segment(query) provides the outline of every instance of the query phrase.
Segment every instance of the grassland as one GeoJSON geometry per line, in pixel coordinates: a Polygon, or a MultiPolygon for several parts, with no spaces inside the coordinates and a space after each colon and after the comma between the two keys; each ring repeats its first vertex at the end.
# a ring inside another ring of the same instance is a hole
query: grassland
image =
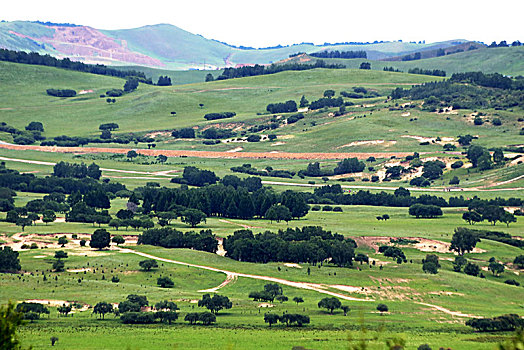
{"type": "MultiPolygon", "coordinates": [[[[76,240],[62,248],[57,246],[57,236],[77,234],[87,238],[97,227],[90,224],[57,222],[26,227],[23,234],[15,224],[0,221],[0,243],[12,244],[14,239],[37,241],[40,249],[20,251],[23,274],[4,274],[0,280],[0,302],[40,299],[74,302],[91,306],[101,301],[118,303],[131,293],[147,295],[151,305],[163,299],[174,300],[180,308],[180,318],[174,325],[125,326],[114,315],[98,321],[90,309],[75,310],[74,317],[57,317],[56,307],[51,307],[51,316],[23,326],[20,334],[24,345],[40,349],[49,347],[51,335],[59,337],[56,348],[159,349],[171,348],[288,349],[294,346],[316,349],[346,349],[363,337],[370,345],[369,349],[383,349],[386,340],[400,337],[406,340],[408,350],[424,343],[456,349],[493,349],[495,343],[507,338],[509,333],[477,334],[464,325],[465,315],[491,317],[506,313],[522,313],[523,288],[504,284],[505,279],[514,279],[524,285],[524,276],[511,262],[523,250],[501,243],[483,239],[477,246],[480,252],[466,254],[467,258],[485,269],[491,256],[505,264],[507,269],[498,278],[485,270],[483,279],[456,273],[452,268],[453,254],[446,250],[432,251],[449,243],[455,228],[468,225],[460,218],[466,208],[444,208],[443,218],[427,220],[410,217],[407,208],[360,206],[342,206],[343,213],[310,211],[306,217],[286,223],[263,220],[245,220],[210,218],[196,229],[211,229],[218,237],[226,237],[247,225],[256,233],[314,224],[364,242],[367,237],[415,237],[428,243],[429,251],[422,251],[412,244],[403,247],[409,263],[399,264],[377,253],[370,244],[360,244],[356,252],[366,254],[379,264],[339,268],[326,263],[321,266],[304,264],[294,267],[281,263],[253,264],[199,251],[132,245],[131,239],[142,232],[108,229],[111,234],[125,234],[128,241],[124,246],[135,252],[176,261],[181,264],[160,261],[159,268],[148,272],[140,271],[138,263],[144,257],[116,248],[100,252],[79,247],[76,240]],[[284,286],[284,294],[290,298],[301,296],[306,301],[299,305],[274,302],[269,310],[247,297],[250,291],[263,289],[265,280],[242,276],[218,290],[233,301],[233,308],[219,312],[217,324],[209,327],[187,325],[183,320],[185,313],[203,310],[194,305],[206,289],[218,286],[226,279],[224,273],[198,268],[187,264],[206,266],[239,274],[247,274],[320,285],[326,291],[370,301],[343,301],[352,308],[347,317],[340,312],[330,315],[317,307],[318,301],[327,295],[315,291],[284,286]],[[277,326],[269,329],[262,319],[267,310],[277,313],[305,313],[311,317],[311,324],[302,328],[277,326]],[[420,263],[430,251],[438,255],[442,266],[437,275],[424,274],[420,263]],[[54,252],[62,249],[69,253],[65,272],[51,272],[54,252]],[[156,278],[167,275],[176,283],[173,289],[158,288],[156,278]],[[379,301],[389,305],[390,314],[382,316],[375,310],[379,301]],[[375,218],[386,213],[392,218],[385,223],[375,218]],[[111,282],[111,276],[119,276],[120,283],[111,282]],[[339,286],[354,287],[342,291],[339,286]]],[[[271,116],[263,113],[267,104],[306,96],[310,101],[321,97],[325,89],[350,90],[356,86],[364,86],[386,96],[394,87],[422,83],[436,78],[391,72],[351,70],[318,70],[167,87],[140,85],[139,89],[109,105],[99,95],[112,88],[121,88],[124,80],[40,67],[0,63],[0,120],[21,129],[31,120],[43,121],[48,138],[65,133],[72,136],[96,135],[100,123],[117,122],[120,126],[118,133],[136,132],[141,133],[185,127],[227,126],[244,127],[266,122],[271,116]],[[70,99],[58,99],[45,95],[45,88],[94,89],[94,93],[70,99]],[[204,121],[203,113],[235,110],[238,116],[223,123],[204,121]]],[[[207,147],[198,141],[174,140],[164,134],[156,137],[157,149],[229,150],[241,146],[243,151],[342,152],[419,151],[424,159],[437,156],[444,160],[465,159],[460,148],[454,153],[442,153],[442,143],[420,144],[420,139],[405,136],[434,138],[455,137],[461,134],[480,135],[475,143],[491,148],[519,144],[520,111],[485,111],[489,117],[498,116],[503,122],[501,126],[472,126],[469,110],[447,115],[425,112],[417,108],[390,110],[396,106],[383,97],[354,101],[375,106],[350,106],[347,115],[336,118],[328,114],[336,109],[307,114],[302,121],[275,129],[280,145],[272,146],[270,142],[250,143],[226,143],[207,147]],[[340,147],[358,141],[380,139],[396,142],[340,147]]],[[[311,160],[239,159],[170,158],[164,165],[148,155],[129,161],[124,155],[44,152],[0,149],[0,155],[8,168],[41,176],[50,176],[54,162],[96,163],[104,169],[103,176],[133,189],[152,181],[167,187],[180,186],[158,172],[176,170],[170,176],[179,176],[184,167],[190,165],[214,171],[220,177],[232,174],[230,167],[250,163],[259,170],[268,167],[297,171],[305,168],[311,160]],[[49,162],[44,164],[24,163],[19,160],[49,162]]],[[[412,194],[431,194],[447,198],[458,195],[487,199],[524,196],[524,180],[502,183],[524,175],[524,164],[509,163],[491,170],[461,169],[447,171],[427,189],[412,190],[412,194]],[[460,176],[462,191],[444,193],[451,177],[460,176]]],[[[409,180],[373,183],[364,181],[394,159],[378,159],[352,182],[307,177],[288,179],[263,177],[263,181],[277,192],[289,189],[308,191],[321,184],[342,184],[347,189],[391,192],[399,186],[409,187],[409,180]]],[[[524,237],[524,223],[519,217],[516,223],[492,226],[484,222],[473,226],[478,229],[502,231],[513,236],[524,237]]],[[[21,206],[44,195],[18,191],[14,204],[21,206]]],[[[110,212],[113,216],[126,205],[125,199],[112,199],[110,212]]],[[[186,233],[191,227],[175,219],[171,226],[186,233]]],[[[336,161],[320,159],[322,167],[334,167],[336,161]]],[[[12,142],[11,136],[0,132],[1,141],[12,142]]]]}

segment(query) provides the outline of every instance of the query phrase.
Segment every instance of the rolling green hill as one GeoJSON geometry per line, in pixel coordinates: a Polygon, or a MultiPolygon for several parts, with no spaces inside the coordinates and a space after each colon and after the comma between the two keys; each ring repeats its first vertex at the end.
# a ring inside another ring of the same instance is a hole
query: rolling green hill
{"type": "Polygon", "coordinates": [[[94,28],[79,26],[73,27],[56,25],[50,26],[38,23],[26,22],[0,22],[0,46],[12,50],[34,51],[61,56],[92,63],[101,63],[109,65],[141,65],[167,69],[180,69],[203,68],[212,69],[240,64],[266,64],[284,59],[297,52],[314,52],[324,50],[366,50],[370,59],[380,59],[420,51],[451,47],[466,40],[452,40],[436,43],[387,42],[355,45],[351,44],[332,45],[328,44],[319,46],[307,43],[268,49],[236,48],[215,40],[211,40],[168,24],[161,24],[121,30],[98,30],[94,28]]]}
{"type": "MultiPolygon", "coordinates": [[[[409,61],[389,61],[354,59],[322,59],[327,63],[336,63],[346,65],[347,68],[352,68],[357,69],[363,61],[370,62],[373,70],[381,70],[385,67],[391,67],[407,72],[410,68],[437,69],[446,71],[448,76],[454,73],[460,72],[479,71],[486,73],[492,73],[496,72],[507,75],[516,76],[524,74],[524,46],[519,47],[495,48],[486,48],[463,52],[439,57],[409,61]]],[[[317,58],[308,56],[301,62],[310,64],[315,62],[317,58]]],[[[300,58],[291,59],[292,62],[300,62],[300,58]]]]}

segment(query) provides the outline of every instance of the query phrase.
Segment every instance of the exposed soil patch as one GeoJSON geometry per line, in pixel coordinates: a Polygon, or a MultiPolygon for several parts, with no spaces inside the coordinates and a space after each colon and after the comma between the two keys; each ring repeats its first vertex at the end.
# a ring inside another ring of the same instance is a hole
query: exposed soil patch
{"type": "MultiPolygon", "coordinates": [[[[384,152],[362,153],[301,153],[281,152],[277,153],[269,152],[241,152],[231,153],[223,151],[204,151],[182,150],[141,149],[136,151],[142,155],[155,156],[162,154],[169,157],[186,157],[209,158],[217,158],[262,159],[338,159],[353,158],[366,159],[371,156],[378,158],[389,158],[393,156],[400,158],[405,157],[412,154],[412,152],[384,152]]],[[[0,143],[0,148],[18,150],[29,150],[49,152],[68,153],[82,152],[85,153],[103,153],[126,154],[132,149],[124,148],[85,147],[64,147],[48,146],[26,145],[17,145],[5,143],[0,143]]],[[[280,139],[285,139],[285,135],[280,139]]]]}
{"type": "Polygon", "coordinates": [[[294,268],[302,269],[302,266],[298,265],[300,264],[292,263],[284,263],[284,266],[294,268]]]}
{"type": "Polygon", "coordinates": [[[244,224],[238,223],[231,221],[223,219],[219,219],[218,221],[225,223],[226,223],[242,227],[248,229],[257,228],[261,228],[263,227],[252,226],[244,224]]]}
{"type": "Polygon", "coordinates": [[[387,141],[383,140],[370,140],[366,141],[356,141],[340,146],[339,146],[335,149],[340,149],[340,148],[356,146],[373,145],[377,145],[382,144],[385,146],[390,146],[396,144],[396,141],[392,140],[387,141]]]}

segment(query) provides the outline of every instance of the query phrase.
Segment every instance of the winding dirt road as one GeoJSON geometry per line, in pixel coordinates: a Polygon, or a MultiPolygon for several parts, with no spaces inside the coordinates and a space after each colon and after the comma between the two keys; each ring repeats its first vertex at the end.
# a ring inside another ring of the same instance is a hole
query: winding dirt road
{"type": "Polygon", "coordinates": [[[63,147],[49,146],[27,145],[16,145],[0,141],[0,148],[15,150],[27,150],[58,153],[103,153],[126,154],[129,150],[134,150],[138,153],[143,155],[152,156],[164,155],[168,157],[186,157],[209,158],[265,159],[303,159],[307,160],[318,159],[342,159],[355,157],[361,159],[366,159],[371,156],[378,158],[389,158],[393,156],[398,158],[405,157],[413,153],[411,152],[387,152],[365,153],[303,153],[281,152],[276,151],[270,152],[237,152],[215,151],[174,150],[148,149],[115,148],[103,147],[63,147]]]}
{"type": "MultiPolygon", "coordinates": [[[[342,299],[350,301],[372,302],[376,300],[369,298],[364,299],[352,297],[344,294],[333,292],[326,289],[331,288],[340,289],[341,285],[333,285],[317,284],[302,282],[295,282],[273,277],[233,272],[208,266],[192,264],[174,260],[159,257],[149,254],[125,248],[116,248],[124,253],[129,253],[164,262],[193,267],[226,274],[226,280],[217,287],[198,291],[201,292],[216,292],[221,288],[233,282],[239,277],[249,278],[277,283],[296,288],[315,291],[319,293],[325,294],[342,299]]],[[[416,303],[425,306],[455,317],[481,317],[460,312],[461,311],[453,311],[437,305],[414,301],[416,303]]]]}

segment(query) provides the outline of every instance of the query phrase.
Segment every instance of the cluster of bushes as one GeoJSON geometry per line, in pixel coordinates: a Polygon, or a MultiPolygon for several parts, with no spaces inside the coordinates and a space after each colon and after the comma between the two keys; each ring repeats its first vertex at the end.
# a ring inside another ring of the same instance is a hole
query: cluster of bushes
{"type": "Polygon", "coordinates": [[[140,235],[138,237],[138,244],[145,244],[164,247],[165,248],[186,248],[214,253],[216,252],[218,245],[216,237],[211,230],[203,230],[198,233],[192,231],[184,233],[175,229],[169,228],[162,228],[160,229],[152,229],[145,231],[140,235]]]}
{"type": "Polygon", "coordinates": [[[43,193],[56,193],[71,194],[77,192],[84,194],[90,191],[99,190],[106,193],[111,192],[113,194],[126,189],[125,185],[115,182],[100,182],[88,177],[83,179],[65,178],[61,178],[53,176],[43,177],[37,177],[33,174],[20,174],[18,171],[6,168],[4,161],[0,165],[0,187],[6,187],[16,191],[43,193]]]}
{"type": "Polygon", "coordinates": [[[193,186],[202,186],[206,185],[215,184],[219,179],[214,172],[207,170],[202,170],[192,166],[187,166],[189,167],[185,167],[181,178],[172,178],[170,182],[175,183],[187,184],[193,186]]]}
{"type": "Polygon", "coordinates": [[[342,91],[341,90],[340,95],[347,98],[352,98],[356,99],[363,98],[367,98],[379,96],[379,93],[375,91],[368,91],[366,88],[362,87],[353,87],[353,92],[347,91],[342,91]]]}
{"type": "Polygon", "coordinates": [[[84,178],[89,177],[94,179],[99,180],[101,176],[101,171],[98,165],[93,163],[87,167],[84,163],[78,164],[74,164],[61,161],[61,162],[55,164],[53,168],[53,176],[65,178],[84,178]]]}
{"type": "Polygon", "coordinates": [[[299,114],[291,115],[291,116],[287,118],[286,122],[288,123],[286,124],[291,124],[295,123],[300,120],[304,118],[304,115],[301,113],[297,113],[299,114]]]}
{"type": "Polygon", "coordinates": [[[223,129],[213,128],[214,127],[206,129],[201,133],[201,137],[205,139],[210,139],[215,140],[234,137],[237,134],[231,129],[223,129]]]}
{"type": "Polygon", "coordinates": [[[42,123],[38,122],[30,122],[25,128],[25,130],[20,130],[5,123],[6,122],[0,122],[0,132],[5,132],[11,134],[13,137],[13,142],[17,144],[24,145],[28,145],[32,144],[36,141],[46,140],[46,138],[40,134],[44,131],[42,123]]]}
{"type": "Polygon", "coordinates": [[[344,101],[342,97],[334,98],[324,97],[310,103],[309,109],[314,110],[323,109],[321,108],[330,107],[339,107],[344,105],[344,101]]]}
{"type": "Polygon", "coordinates": [[[243,173],[256,176],[266,176],[284,178],[292,178],[296,174],[294,171],[282,170],[276,170],[271,167],[267,167],[263,170],[259,170],[251,166],[251,164],[243,164],[242,166],[234,167],[229,168],[231,171],[236,172],[243,173]]]}
{"type": "Polygon", "coordinates": [[[181,129],[172,131],[171,136],[175,138],[194,138],[196,137],[195,130],[192,128],[183,128],[181,129]]]}
{"type": "Polygon", "coordinates": [[[277,261],[297,263],[316,263],[331,258],[331,263],[340,266],[352,266],[356,244],[352,239],[346,239],[341,235],[327,231],[320,227],[306,226],[302,228],[280,230],[276,233],[268,231],[255,235],[249,230],[239,230],[232,235],[224,239],[224,248],[227,252],[227,256],[235,260],[262,263],[277,261]]]}
{"type": "Polygon", "coordinates": [[[409,215],[415,216],[417,218],[434,218],[443,215],[442,210],[439,206],[433,205],[429,205],[417,203],[409,207],[409,215]]]}
{"type": "Polygon", "coordinates": [[[252,76],[272,74],[284,71],[301,71],[319,68],[342,69],[346,68],[346,65],[336,64],[327,64],[322,60],[318,60],[313,64],[301,64],[297,63],[279,64],[272,64],[269,66],[256,65],[252,66],[247,66],[236,68],[225,68],[222,74],[216,80],[222,80],[252,76]]]}
{"type": "Polygon", "coordinates": [[[270,113],[274,114],[281,113],[288,113],[295,112],[298,110],[296,102],[291,100],[281,103],[276,103],[268,104],[266,108],[266,110],[270,113]]]}
{"type": "Polygon", "coordinates": [[[465,324],[477,330],[482,332],[497,331],[513,331],[516,329],[524,327],[524,319],[516,314],[509,314],[491,318],[475,318],[468,320],[465,324]]]}
{"type": "Polygon", "coordinates": [[[430,111],[438,110],[443,107],[447,107],[451,106],[455,109],[466,109],[489,108],[502,109],[520,106],[524,106],[524,79],[517,79],[513,80],[506,77],[502,79],[496,78],[488,78],[485,80],[473,78],[468,73],[464,73],[466,78],[462,78],[458,76],[449,80],[438,82],[430,82],[407,89],[397,88],[393,90],[391,95],[393,99],[408,97],[415,100],[424,100],[424,109],[430,111]],[[470,82],[468,85],[461,82],[470,82]]]}
{"type": "Polygon", "coordinates": [[[320,164],[317,162],[309,163],[307,169],[299,171],[298,176],[321,177],[351,173],[360,172],[364,170],[365,166],[364,162],[360,161],[356,158],[347,158],[337,163],[337,166],[333,170],[329,169],[320,169],[320,164]]]}
{"type": "Polygon", "coordinates": [[[105,66],[100,64],[94,65],[87,64],[77,61],[72,61],[68,58],[58,59],[49,55],[41,55],[35,52],[28,53],[21,51],[17,51],[5,49],[0,49],[0,61],[6,61],[18,63],[38,65],[55,67],[94,74],[111,76],[123,78],[131,76],[139,78],[142,82],[151,84],[151,78],[148,79],[143,72],[132,70],[121,70],[105,66]]]}
{"type": "Polygon", "coordinates": [[[408,207],[417,203],[430,205],[435,205],[441,207],[460,207],[493,205],[500,206],[522,206],[524,203],[523,199],[514,197],[508,198],[502,198],[498,197],[493,199],[487,200],[480,199],[476,196],[469,198],[463,198],[465,196],[451,197],[447,200],[441,197],[426,194],[415,197],[407,190],[401,187],[392,194],[384,191],[377,193],[373,193],[367,190],[355,191],[346,195],[339,184],[319,187],[315,189],[314,193],[304,193],[308,203],[336,204],[343,205],[365,205],[378,206],[401,207],[408,207]]]}
{"type": "Polygon", "coordinates": [[[520,248],[524,248],[524,241],[517,239],[513,238],[510,234],[505,233],[496,231],[481,230],[477,230],[466,228],[460,228],[464,231],[479,238],[492,240],[520,248]]]}
{"type": "Polygon", "coordinates": [[[234,112],[224,112],[220,113],[209,113],[204,116],[205,119],[208,120],[214,120],[230,118],[234,117],[237,114],[234,112]]]}
{"type": "Polygon", "coordinates": [[[399,264],[403,262],[406,263],[407,259],[404,253],[401,249],[397,247],[384,245],[379,247],[379,253],[383,253],[385,257],[389,257],[397,261],[399,264]]]}
{"type": "Polygon", "coordinates": [[[299,327],[303,326],[305,324],[309,324],[310,320],[309,316],[300,314],[295,314],[285,313],[281,316],[276,314],[266,313],[264,316],[264,321],[270,325],[275,324],[278,322],[285,324],[286,326],[290,326],[295,325],[299,327]]]}
{"type": "Polygon", "coordinates": [[[63,135],[59,136],[53,138],[53,140],[48,140],[41,142],[42,147],[43,146],[76,147],[86,145],[92,143],[98,144],[103,143],[109,143],[128,144],[132,142],[136,144],[140,142],[149,143],[155,141],[152,138],[143,136],[129,135],[123,135],[116,137],[112,137],[110,130],[106,129],[107,130],[102,130],[102,135],[99,137],[79,137],[63,135]]]}
{"type": "Polygon", "coordinates": [[[424,75],[437,76],[444,77],[446,76],[446,72],[442,70],[436,69],[433,70],[429,69],[413,68],[408,70],[408,73],[413,74],[419,74],[424,75]]]}
{"type": "Polygon", "coordinates": [[[341,51],[335,50],[333,51],[324,51],[316,52],[309,54],[310,56],[320,58],[338,58],[345,59],[362,58],[366,59],[367,55],[366,51],[362,50],[358,51],[341,51]]]}
{"type": "Polygon", "coordinates": [[[72,97],[76,96],[76,91],[71,89],[47,89],[46,92],[48,95],[58,97],[72,97]]]}

